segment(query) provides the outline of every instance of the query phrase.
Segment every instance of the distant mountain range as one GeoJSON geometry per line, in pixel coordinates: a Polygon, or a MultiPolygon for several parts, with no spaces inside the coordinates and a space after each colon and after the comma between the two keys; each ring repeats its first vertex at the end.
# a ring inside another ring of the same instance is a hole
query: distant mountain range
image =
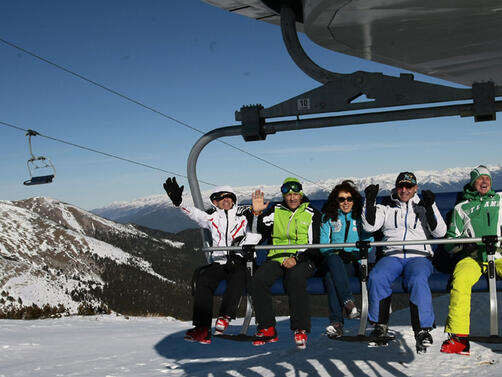
{"type": "MultiPolygon", "coordinates": [[[[147,197],[128,202],[116,202],[104,207],[91,210],[91,212],[101,216],[124,224],[131,223],[169,232],[178,232],[185,229],[196,228],[197,224],[193,222],[172,205],[166,194],[147,197]]],[[[463,187],[469,180],[469,174],[473,167],[464,167],[462,168],[452,168],[441,171],[414,171],[418,181],[420,189],[427,189],[437,193],[442,192],[454,192],[461,191],[463,187]]],[[[355,177],[340,178],[323,180],[315,184],[309,183],[303,183],[304,191],[310,199],[315,200],[327,199],[329,193],[335,185],[346,179],[351,179],[361,192],[370,184],[380,184],[380,195],[387,195],[394,186],[398,172],[363,178],[355,177]]],[[[257,187],[265,192],[266,199],[276,201],[281,200],[281,195],[279,190],[280,182],[276,185],[270,186],[255,186],[235,187],[239,203],[250,202],[251,194],[257,187]]],[[[491,171],[495,188],[502,188],[502,166],[489,165],[491,171]]],[[[192,206],[193,202],[189,193],[183,193],[183,203],[192,206]]],[[[210,205],[208,198],[210,191],[201,193],[208,209],[210,205]]]]}
{"type": "Polygon", "coordinates": [[[92,307],[99,307],[103,304],[112,310],[128,314],[156,313],[184,318],[191,316],[190,299],[191,279],[194,268],[206,262],[202,252],[193,252],[201,245],[200,232],[193,230],[176,234],[116,223],[71,205],[47,198],[40,197],[18,201],[0,201],[0,314],[35,304],[40,307],[47,304],[53,306],[63,305],[68,313],[75,313],[82,304],[92,307]]]}

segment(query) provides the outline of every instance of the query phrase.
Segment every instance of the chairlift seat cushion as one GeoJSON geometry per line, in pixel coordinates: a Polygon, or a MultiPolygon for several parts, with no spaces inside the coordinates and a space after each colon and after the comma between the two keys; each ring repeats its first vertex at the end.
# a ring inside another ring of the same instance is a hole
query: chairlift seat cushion
{"type": "Polygon", "coordinates": [[[32,177],[31,179],[24,182],[24,185],[31,185],[44,184],[51,183],[53,180],[54,176],[53,174],[51,175],[40,176],[32,177]]]}

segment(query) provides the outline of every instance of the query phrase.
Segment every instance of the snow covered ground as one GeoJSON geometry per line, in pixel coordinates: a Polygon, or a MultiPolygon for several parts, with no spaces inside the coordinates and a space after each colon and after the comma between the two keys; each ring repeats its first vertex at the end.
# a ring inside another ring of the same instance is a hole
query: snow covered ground
{"type": "MultiPolygon", "coordinates": [[[[434,303],[438,327],[432,331],[434,344],[425,355],[417,355],[415,351],[408,310],[397,311],[391,315],[391,328],[397,339],[386,348],[368,348],[366,344],[332,341],[322,334],[327,322],[326,318],[314,318],[307,349],[299,352],[295,347],[287,318],[280,318],[278,324],[279,342],[255,348],[250,344],[213,338],[212,345],[204,345],[182,341],[184,333],[192,324],[168,318],[126,318],[114,315],[93,317],[71,317],[35,321],[0,320],[0,377],[29,376],[114,376],[292,376],[450,376],[473,375],[477,377],[502,375],[502,344],[483,344],[471,342],[471,356],[450,355],[439,353],[440,346],[445,337],[444,331],[449,295],[435,298],[434,303]]],[[[489,335],[488,308],[488,293],[473,294],[472,311],[472,335],[489,335]]],[[[353,334],[357,333],[358,319],[346,322],[347,331],[353,334]]],[[[231,322],[230,332],[239,333],[241,320],[231,322]]]]}

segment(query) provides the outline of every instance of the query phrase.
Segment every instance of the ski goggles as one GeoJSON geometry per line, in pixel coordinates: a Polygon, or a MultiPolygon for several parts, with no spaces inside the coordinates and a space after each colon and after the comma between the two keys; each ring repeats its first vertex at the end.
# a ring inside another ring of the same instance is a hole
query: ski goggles
{"type": "Polygon", "coordinates": [[[281,187],[281,191],[284,196],[290,192],[298,193],[302,191],[302,186],[300,183],[296,182],[285,182],[281,187]]]}
{"type": "Polygon", "coordinates": [[[229,192],[218,192],[216,193],[215,193],[210,196],[210,200],[213,201],[213,200],[218,201],[222,200],[226,198],[231,198],[235,203],[236,201],[236,197],[233,193],[229,192]]]}

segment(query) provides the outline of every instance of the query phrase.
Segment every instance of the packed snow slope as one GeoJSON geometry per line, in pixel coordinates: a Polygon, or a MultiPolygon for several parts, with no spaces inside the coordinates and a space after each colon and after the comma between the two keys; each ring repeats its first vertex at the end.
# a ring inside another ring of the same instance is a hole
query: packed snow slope
{"type": "MultiPolygon", "coordinates": [[[[483,344],[471,342],[471,356],[443,354],[439,352],[441,342],[445,339],[444,328],[449,296],[445,295],[434,299],[437,328],[431,332],[435,341],[426,354],[416,355],[413,336],[409,323],[409,311],[405,309],[391,314],[391,330],[397,338],[386,348],[368,348],[366,344],[330,340],[322,333],[329,320],[325,318],[314,318],[306,350],[300,351],[295,347],[287,318],[278,318],[279,342],[256,348],[249,343],[215,339],[209,346],[183,341],[184,332],[192,326],[189,322],[182,322],[169,317],[129,318],[120,316],[76,317],[28,321],[18,320],[0,320],[0,377],[107,376],[113,377],[186,376],[247,376],[252,377],[299,376],[373,376],[377,377],[394,376],[464,376],[489,377],[502,375],[502,344],[483,344]]],[[[472,335],[487,335],[489,331],[488,302],[488,293],[473,294],[472,311],[472,335]]],[[[350,334],[357,334],[358,319],[346,322],[346,328],[350,334]]],[[[238,333],[243,319],[232,322],[227,332],[238,333]]]]}
{"type": "MultiPolygon", "coordinates": [[[[198,227],[195,223],[191,221],[172,205],[162,188],[162,182],[159,182],[159,190],[162,194],[138,199],[130,202],[115,202],[105,207],[94,209],[90,212],[121,223],[133,223],[170,232],[177,232],[185,229],[198,227]]],[[[386,174],[364,178],[356,177],[344,177],[323,180],[316,183],[303,182],[303,190],[311,200],[326,199],[334,186],[345,179],[351,179],[361,192],[370,184],[380,184],[380,195],[387,195],[394,186],[398,171],[386,174]]],[[[428,189],[436,193],[443,192],[456,192],[461,191],[463,187],[469,180],[469,174],[473,167],[463,167],[461,168],[451,168],[440,171],[414,171],[418,181],[420,189],[428,189]]],[[[281,200],[280,185],[283,178],[278,178],[277,185],[261,186],[258,181],[255,186],[235,187],[239,203],[250,202],[251,193],[258,188],[264,191],[266,200],[276,201],[281,200]]],[[[495,188],[502,188],[502,166],[489,165],[495,188]]],[[[183,197],[183,203],[190,206],[193,202],[190,193],[185,191],[183,197]]],[[[210,191],[204,191],[202,195],[206,208],[210,207],[209,199],[210,191]]]]}

